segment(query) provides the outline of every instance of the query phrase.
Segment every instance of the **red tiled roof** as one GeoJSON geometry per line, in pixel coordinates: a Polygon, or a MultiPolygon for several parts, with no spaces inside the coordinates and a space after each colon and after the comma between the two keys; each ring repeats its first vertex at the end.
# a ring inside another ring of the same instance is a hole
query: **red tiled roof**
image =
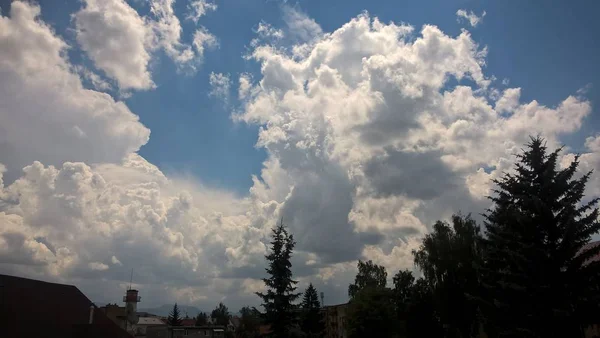
{"type": "Polygon", "coordinates": [[[182,323],[181,326],[195,326],[196,320],[192,318],[188,318],[186,319],[182,319],[181,322],[182,323]]]}
{"type": "Polygon", "coordinates": [[[90,311],[90,307],[93,303],[79,290],[75,286],[52,283],[6,275],[0,275],[0,337],[37,338],[41,337],[106,338],[133,338],[128,333],[120,328],[96,307],[94,311],[93,324],[88,326],[90,311]]]}
{"type": "Polygon", "coordinates": [[[270,333],[271,333],[271,326],[269,325],[260,325],[259,328],[259,335],[266,335],[270,333]]]}

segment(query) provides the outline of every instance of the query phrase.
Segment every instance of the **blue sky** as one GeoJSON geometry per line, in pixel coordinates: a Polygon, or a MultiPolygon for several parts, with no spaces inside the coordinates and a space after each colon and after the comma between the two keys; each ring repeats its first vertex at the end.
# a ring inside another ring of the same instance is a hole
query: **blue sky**
{"type": "MultiPolygon", "coordinates": [[[[389,277],[399,269],[414,269],[411,252],[435,222],[460,211],[477,215],[489,207],[490,182],[511,168],[515,154],[533,133],[547,137],[549,148],[567,144],[559,163],[566,166],[580,152],[581,171],[600,170],[600,41],[596,39],[598,1],[398,1],[152,0],[0,1],[0,245],[0,272],[79,285],[94,300],[105,302],[118,300],[135,267],[134,281],[148,307],[176,301],[209,310],[221,300],[234,309],[259,302],[252,292],[261,290],[270,229],[282,216],[298,242],[292,266],[302,289],[310,282],[326,294],[326,304],[344,302],[359,259],[371,259],[387,268],[389,277]],[[197,21],[187,19],[191,5],[206,6],[197,21]],[[461,9],[478,23],[456,17],[461,9]]],[[[600,175],[591,176],[586,197],[600,197],[600,175]]]]}
{"type": "MultiPolygon", "coordinates": [[[[522,98],[526,100],[536,100],[548,106],[555,106],[565,97],[590,84],[586,95],[593,104],[593,112],[586,122],[580,133],[563,137],[563,142],[581,151],[584,139],[593,134],[600,119],[597,103],[600,97],[600,64],[596,61],[600,52],[600,43],[591,32],[600,31],[600,23],[594,16],[600,5],[592,1],[526,1],[501,2],[493,1],[350,1],[332,0],[324,1],[304,0],[299,2],[288,1],[287,5],[303,11],[321,25],[324,31],[332,31],[365,10],[382,21],[405,22],[418,28],[424,24],[435,24],[448,34],[456,35],[466,26],[457,22],[455,13],[458,9],[465,8],[479,14],[483,11],[487,13],[482,24],[471,31],[476,42],[489,48],[486,72],[510,80],[510,86],[523,87],[522,98]]],[[[176,72],[175,65],[167,60],[158,60],[152,69],[158,89],[137,93],[125,101],[152,133],[150,140],[139,153],[164,171],[192,174],[206,184],[231,189],[242,195],[252,186],[251,175],[259,173],[266,155],[264,150],[255,148],[258,127],[233,123],[229,115],[236,102],[226,107],[218,100],[208,96],[210,89],[208,77],[211,72],[220,72],[235,75],[245,72],[257,74],[259,67],[255,62],[243,59],[259,22],[263,20],[277,27],[284,27],[281,1],[250,0],[246,1],[220,1],[217,10],[202,18],[203,23],[219,40],[219,47],[206,53],[204,64],[194,76],[182,76],[176,72]]],[[[68,30],[71,20],[69,15],[80,7],[78,0],[42,6],[42,18],[51,24],[73,47],[69,53],[70,59],[85,62],[74,40],[74,34],[68,30]]],[[[182,21],[185,42],[191,40],[193,23],[182,21]]],[[[131,5],[143,13],[148,11],[148,5],[141,1],[131,1],[131,5]]],[[[179,15],[186,12],[187,1],[177,1],[174,8],[179,15]]],[[[1,7],[6,9],[8,1],[3,1],[1,7]]]]}

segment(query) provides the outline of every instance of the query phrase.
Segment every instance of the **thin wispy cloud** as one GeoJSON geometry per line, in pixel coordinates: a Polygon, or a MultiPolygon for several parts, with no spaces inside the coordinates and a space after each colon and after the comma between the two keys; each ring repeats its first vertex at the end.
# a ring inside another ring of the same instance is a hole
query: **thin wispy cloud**
{"type": "Polygon", "coordinates": [[[476,15],[473,11],[467,11],[463,9],[459,9],[456,13],[457,18],[457,22],[462,22],[462,20],[466,20],[472,27],[476,27],[477,26],[482,22],[484,17],[486,16],[486,11],[483,11],[481,15],[480,16],[476,15]]]}

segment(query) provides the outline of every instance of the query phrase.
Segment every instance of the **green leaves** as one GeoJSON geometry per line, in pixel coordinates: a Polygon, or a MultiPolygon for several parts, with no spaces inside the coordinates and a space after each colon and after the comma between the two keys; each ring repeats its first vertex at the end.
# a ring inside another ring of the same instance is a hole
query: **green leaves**
{"type": "Polygon", "coordinates": [[[350,285],[348,289],[348,295],[352,298],[361,290],[367,287],[385,287],[387,282],[387,273],[384,267],[373,263],[371,260],[364,262],[359,260],[358,265],[358,273],[355,278],[355,283],[350,285]]]}
{"type": "Polygon", "coordinates": [[[469,215],[465,216],[459,214],[452,217],[452,225],[439,221],[434,225],[432,233],[425,236],[419,249],[413,252],[415,264],[423,272],[425,284],[420,285],[420,287],[430,286],[436,312],[446,328],[447,333],[452,336],[471,337],[477,332],[478,324],[476,317],[477,306],[471,301],[471,297],[478,295],[480,286],[477,268],[481,263],[482,255],[480,245],[481,237],[479,228],[474,220],[469,215]]]}
{"type": "Polygon", "coordinates": [[[228,309],[223,303],[219,303],[219,304],[211,313],[211,317],[216,321],[216,325],[226,326],[229,324],[230,314],[228,309]]]}

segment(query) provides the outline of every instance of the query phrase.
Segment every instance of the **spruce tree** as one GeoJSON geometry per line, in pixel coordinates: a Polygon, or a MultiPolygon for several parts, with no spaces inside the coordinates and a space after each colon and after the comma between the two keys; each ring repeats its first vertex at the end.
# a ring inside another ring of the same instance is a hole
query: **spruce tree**
{"type": "Polygon", "coordinates": [[[593,317],[598,318],[600,262],[587,263],[589,258],[598,254],[600,246],[584,250],[593,235],[599,231],[597,200],[583,201],[584,190],[591,173],[575,178],[579,162],[577,157],[564,169],[557,169],[560,149],[548,154],[544,141],[540,137],[532,139],[523,153],[519,155],[515,173],[506,173],[501,179],[493,181],[497,187],[491,200],[495,203],[485,216],[484,262],[481,270],[484,289],[481,306],[487,322],[486,331],[490,337],[582,337],[584,328],[591,323],[593,317]]]}
{"type": "Polygon", "coordinates": [[[201,312],[197,314],[195,326],[202,326],[207,325],[208,319],[207,313],[201,312]]]}
{"type": "Polygon", "coordinates": [[[301,328],[306,337],[313,338],[322,337],[324,328],[323,318],[321,312],[321,305],[319,301],[316,288],[310,283],[303,296],[302,305],[303,318],[302,319],[301,328]]]}
{"type": "Polygon", "coordinates": [[[174,306],[167,319],[167,325],[172,326],[181,326],[182,324],[182,320],[180,316],[180,313],[176,302],[174,306]]]}
{"type": "Polygon", "coordinates": [[[295,325],[295,318],[294,311],[297,307],[293,303],[300,295],[300,293],[295,293],[297,281],[292,279],[291,265],[290,261],[295,243],[293,236],[287,232],[282,219],[280,224],[272,230],[271,252],[265,257],[269,263],[266,271],[270,277],[262,279],[266,285],[267,289],[266,293],[256,293],[263,301],[262,305],[265,310],[265,323],[270,325],[273,336],[277,338],[286,338],[290,336],[290,332],[295,325]]]}

